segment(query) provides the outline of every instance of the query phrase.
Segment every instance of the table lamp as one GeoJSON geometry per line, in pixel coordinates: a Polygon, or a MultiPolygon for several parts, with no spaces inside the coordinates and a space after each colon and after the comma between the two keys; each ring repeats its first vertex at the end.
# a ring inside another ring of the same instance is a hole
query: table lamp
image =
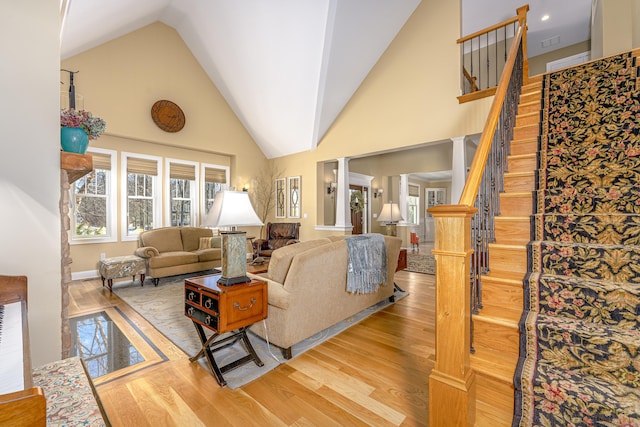
{"type": "Polygon", "coordinates": [[[224,231],[220,233],[222,237],[222,274],[217,283],[228,286],[240,283],[246,283],[252,280],[246,276],[246,232],[236,230],[236,226],[262,226],[263,224],[253,209],[247,192],[226,190],[217,193],[213,203],[201,225],[216,227],[231,227],[231,231],[224,231]]]}
{"type": "Polygon", "coordinates": [[[384,204],[382,209],[378,217],[378,222],[386,222],[386,234],[392,236],[397,236],[396,224],[398,221],[402,221],[405,219],[401,216],[398,204],[390,202],[384,204]]]}

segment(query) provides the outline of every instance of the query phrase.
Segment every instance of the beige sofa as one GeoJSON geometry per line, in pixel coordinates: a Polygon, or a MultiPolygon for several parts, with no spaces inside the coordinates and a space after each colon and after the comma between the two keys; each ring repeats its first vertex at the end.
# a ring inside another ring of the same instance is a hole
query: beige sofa
{"type": "Polygon", "coordinates": [[[142,232],[139,236],[138,243],[139,247],[135,251],[136,255],[146,259],[147,265],[147,274],[153,278],[153,283],[157,286],[160,278],[165,277],[208,270],[221,266],[221,243],[220,236],[213,236],[212,229],[192,227],[165,227],[142,232]]]}
{"type": "Polygon", "coordinates": [[[268,337],[269,342],[281,348],[285,358],[291,358],[291,346],[385,299],[393,301],[394,289],[394,276],[401,244],[401,238],[384,236],[386,247],[388,277],[387,283],[379,287],[378,292],[367,294],[355,294],[346,292],[347,279],[348,249],[343,237],[333,237],[302,242],[275,250],[271,257],[267,273],[248,275],[268,282],[268,316],[266,320],[252,325],[251,331],[263,338],[268,337]]]}

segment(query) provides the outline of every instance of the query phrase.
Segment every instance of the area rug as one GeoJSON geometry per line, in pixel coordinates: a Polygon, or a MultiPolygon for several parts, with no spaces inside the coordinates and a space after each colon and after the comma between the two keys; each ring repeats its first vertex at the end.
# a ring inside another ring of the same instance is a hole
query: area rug
{"type": "Polygon", "coordinates": [[[435,260],[434,256],[430,253],[423,253],[417,252],[407,251],[407,266],[404,270],[408,271],[421,273],[435,275],[436,271],[436,267],[435,260]]]}
{"type": "MultiPolygon", "coordinates": [[[[184,279],[195,276],[191,274],[161,280],[158,286],[154,287],[150,282],[143,287],[137,282],[121,282],[114,284],[113,292],[146,319],[158,330],[190,356],[195,355],[201,347],[194,325],[184,314],[184,279]]],[[[235,389],[259,377],[272,370],[280,364],[286,362],[279,348],[268,344],[261,338],[249,331],[249,340],[265,366],[259,367],[253,362],[243,365],[224,374],[228,387],[235,389]]],[[[294,357],[323,342],[374,313],[383,309],[391,304],[387,299],[346,319],[293,346],[292,353],[294,357]]],[[[214,357],[219,366],[225,365],[247,354],[239,341],[232,346],[216,352],[214,357]]],[[[395,291],[395,301],[407,296],[408,292],[395,291]]],[[[207,367],[205,359],[201,358],[198,362],[207,367]]]]}

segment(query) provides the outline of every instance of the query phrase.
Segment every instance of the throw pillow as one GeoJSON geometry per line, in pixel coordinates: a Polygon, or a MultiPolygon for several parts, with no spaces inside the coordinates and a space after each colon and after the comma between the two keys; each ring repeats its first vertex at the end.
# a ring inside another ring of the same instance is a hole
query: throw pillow
{"type": "Polygon", "coordinates": [[[200,237],[199,240],[199,250],[205,249],[209,249],[212,247],[211,244],[213,237],[200,237]]]}

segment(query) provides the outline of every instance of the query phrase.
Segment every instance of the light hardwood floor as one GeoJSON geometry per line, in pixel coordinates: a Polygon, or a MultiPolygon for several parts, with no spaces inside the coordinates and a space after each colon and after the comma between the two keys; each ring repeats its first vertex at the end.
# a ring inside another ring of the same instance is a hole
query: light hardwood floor
{"type": "Polygon", "coordinates": [[[435,276],[401,271],[396,274],[396,284],[411,293],[408,297],[373,315],[324,343],[294,358],[258,379],[236,390],[220,388],[212,375],[197,363],[190,363],[187,356],[115,295],[102,287],[99,279],[73,282],[70,287],[71,301],[68,314],[72,317],[105,310],[145,358],[145,362],[94,380],[98,393],[114,426],[294,426],[428,426],[428,377],[434,364],[435,312],[435,276]]]}

